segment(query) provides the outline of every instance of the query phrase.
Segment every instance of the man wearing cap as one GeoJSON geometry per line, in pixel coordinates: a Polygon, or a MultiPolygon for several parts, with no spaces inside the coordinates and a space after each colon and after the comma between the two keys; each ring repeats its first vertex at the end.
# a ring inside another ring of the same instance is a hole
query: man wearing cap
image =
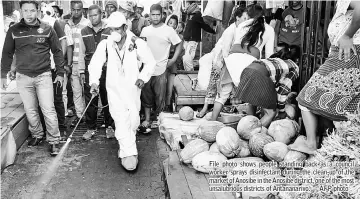
{"type": "Polygon", "coordinates": [[[143,28],[150,25],[150,24],[145,18],[141,16],[141,12],[137,10],[139,10],[139,7],[141,11],[141,5],[143,11],[143,6],[140,4],[138,4],[136,8],[136,13],[135,11],[133,16],[134,16],[132,20],[132,26],[131,30],[136,36],[140,36],[141,32],[143,28]]]}
{"type": "Polygon", "coordinates": [[[107,27],[111,29],[111,34],[107,39],[100,42],[92,58],[88,67],[89,71],[89,83],[91,86],[91,92],[96,95],[99,91],[99,79],[102,73],[102,67],[107,61],[106,81],[106,85],[108,96],[110,112],[115,122],[116,131],[115,135],[119,143],[119,151],[118,155],[125,170],[135,170],[138,162],[138,153],[136,145],[136,130],[140,122],[139,112],[140,110],[140,94],[145,82],[149,81],[154,70],[156,63],[154,58],[150,50],[145,41],[141,40],[128,30],[125,16],[119,12],[114,12],[108,19],[107,27]],[[144,66],[140,73],[140,67],[138,61],[144,62],[144,66]]]}
{"type": "Polygon", "coordinates": [[[108,0],[105,5],[105,10],[107,15],[107,19],[113,12],[117,11],[118,7],[117,1],[112,0],[108,0]]]}
{"type": "MultiPolygon", "coordinates": [[[[85,103],[88,104],[92,96],[90,92],[89,77],[88,66],[93,55],[98,45],[101,41],[109,36],[109,29],[106,29],[106,24],[101,18],[101,8],[97,5],[91,5],[89,8],[89,19],[91,22],[89,25],[81,30],[81,34],[80,43],[82,47],[80,53],[79,66],[79,70],[82,83],[84,85],[84,89],[85,103]]],[[[86,111],[86,120],[87,132],[83,135],[83,139],[88,140],[97,132],[97,123],[98,106],[98,97],[93,99],[91,104],[86,111]]],[[[100,96],[103,106],[106,106],[108,103],[105,83],[106,77],[106,64],[102,66],[99,65],[98,67],[102,67],[102,71],[100,79],[100,96]]],[[[107,137],[113,136],[114,132],[113,128],[111,126],[113,122],[109,112],[109,107],[103,107],[106,132],[107,137]]]]}
{"type": "Polygon", "coordinates": [[[136,7],[136,11],[141,17],[144,10],[144,6],[142,4],[138,3],[136,7]]]}
{"type": "Polygon", "coordinates": [[[70,2],[71,6],[71,13],[72,17],[67,21],[72,31],[72,37],[74,42],[73,57],[72,69],[71,82],[73,93],[73,99],[75,106],[76,114],[77,118],[71,122],[70,127],[75,127],[82,115],[85,108],[85,105],[83,93],[83,86],[81,83],[79,69],[79,59],[82,59],[79,52],[81,47],[80,45],[81,29],[87,26],[90,22],[89,20],[83,17],[83,5],[82,1],[74,1],[74,0],[70,2]]]}
{"type": "Polygon", "coordinates": [[[132,20],[135,19],[136,14],[135,16],[136,3],[132,0],[123,0],[125,1],[120,1],[119,7],[119,11],[124,15],[127,21],[127,23],[126,21],[129,30],[132,30],[132,20]]]}

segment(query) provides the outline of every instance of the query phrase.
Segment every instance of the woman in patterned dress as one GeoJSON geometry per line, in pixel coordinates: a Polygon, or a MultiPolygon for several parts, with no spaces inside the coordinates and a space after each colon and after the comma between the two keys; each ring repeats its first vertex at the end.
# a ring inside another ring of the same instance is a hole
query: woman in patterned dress
{"type": "Polygon", "coordinates": [[[333,121],[342,121],[347,120],[346,115],[347,112],[354,112],[359,109],[360,93],[360,26],[360,1],[338,0],[337,5],[336,12],[332,20],[329,25],[328,32],[329,38],[331,43],[331,47],[328,59],[324,63],[313,75],[301,91],[297,98],[302,115],[306,132],[306,139],[300,136],[290,147],[295,150],[309,154],[313,154],[317,148],[316,136],[317,128],[318,116],[322,116],[333,121]]]}

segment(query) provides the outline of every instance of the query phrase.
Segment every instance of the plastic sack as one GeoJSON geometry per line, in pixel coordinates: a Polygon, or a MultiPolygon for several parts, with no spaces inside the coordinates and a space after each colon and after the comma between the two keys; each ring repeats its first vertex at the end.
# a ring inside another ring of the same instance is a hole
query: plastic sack
{"type": "Polygon", "coordinates": [[[206,90],[208,86],[210,80],[211,70],[212,68],[213,52],[209,52],[211,53],[206,54],[199,59],[199,69],[197,83],[196,90],[206,90]]]}
{"type": "Polygon", "coordinates": [[[223,15],[224,1],[214,0],[209,0],[203,13],[203,16],[208,16],[214,18],[215,20],[219,20],[221,21],[223,17],[223,15]]]}

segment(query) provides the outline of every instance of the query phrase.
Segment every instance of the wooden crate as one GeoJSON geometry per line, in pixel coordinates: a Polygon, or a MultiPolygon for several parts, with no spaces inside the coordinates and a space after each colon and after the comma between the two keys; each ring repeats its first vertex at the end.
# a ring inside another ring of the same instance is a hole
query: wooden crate
{"type": "Polygon", "coordinates": [[[209,185],[208,181],[209,175],[199,172],[180,162],[179,157],[180,150],[175,151],[169,151],[169,157],[163,161],[164,175],[166,186],[166,194],[167,198],[176,199],[234,199],[236,198],[234,194],[227,192],[209,192],[209,185]]]}
{"type": "Polygon", "coordinates": [[[194,71],[193,74],[189,73],[190,74],[179,74],[175,77],[174,82],[174,95],[175,93],[174,102],[174,110],[177,111],[183,106],[188,105],[203,105],[205,100],[206,91],[197,91],[192,89],[191,84],[191,80],[197,77],[197,73],[194,74],[194,71]]]}
{"type": "MultiPolygon", "coordinates": [[[[1,165],[2,165],[1,169],[13,163],[16,155],[16,150],[18,150],[30,134],[28,127],[28,122],[25,113],[23,104],[15,86],[13,85],[12,88],[8,88],[6,92],[1,92],[1,102],[7,105],[1,109],[1,152],[2,160],[1,165]]],[[[13,81],[12,84],[15,84],[13,81]]]]}

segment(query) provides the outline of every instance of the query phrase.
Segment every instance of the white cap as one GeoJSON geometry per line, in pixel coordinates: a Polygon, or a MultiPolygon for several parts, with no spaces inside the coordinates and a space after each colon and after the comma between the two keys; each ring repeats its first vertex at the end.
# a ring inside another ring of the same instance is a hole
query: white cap
{"type": "Polygon", "coordinates": [[[139,3],[138,2],[137,7],[142,8],[143,8],[145,7],[141,4],[139,3]]]}
{"type": "Polygon", "coordinates": [[[90,6],[91,4],[92,6],[92,2],[88,0],[82,0],[83,6],[84,9],[88,9],[90,6]]]}
{"type": "Polygon", "coordinates": [[[106,27],[113,27],[115,28],[120,27],[125,24],[128,24],[126,23],[127,21],[124,15],[124,14],[118,11],[116,11],[111,14],[107,20],[107,24],[106,27]]]}
{"type": "Polygon", "coordinates": [[[52,17],[55,13],[53,8],[52,7],[52,6],[45,4],[41,7],[41,11],[43,12],[44,16],[45,14],[52,17]]]}

